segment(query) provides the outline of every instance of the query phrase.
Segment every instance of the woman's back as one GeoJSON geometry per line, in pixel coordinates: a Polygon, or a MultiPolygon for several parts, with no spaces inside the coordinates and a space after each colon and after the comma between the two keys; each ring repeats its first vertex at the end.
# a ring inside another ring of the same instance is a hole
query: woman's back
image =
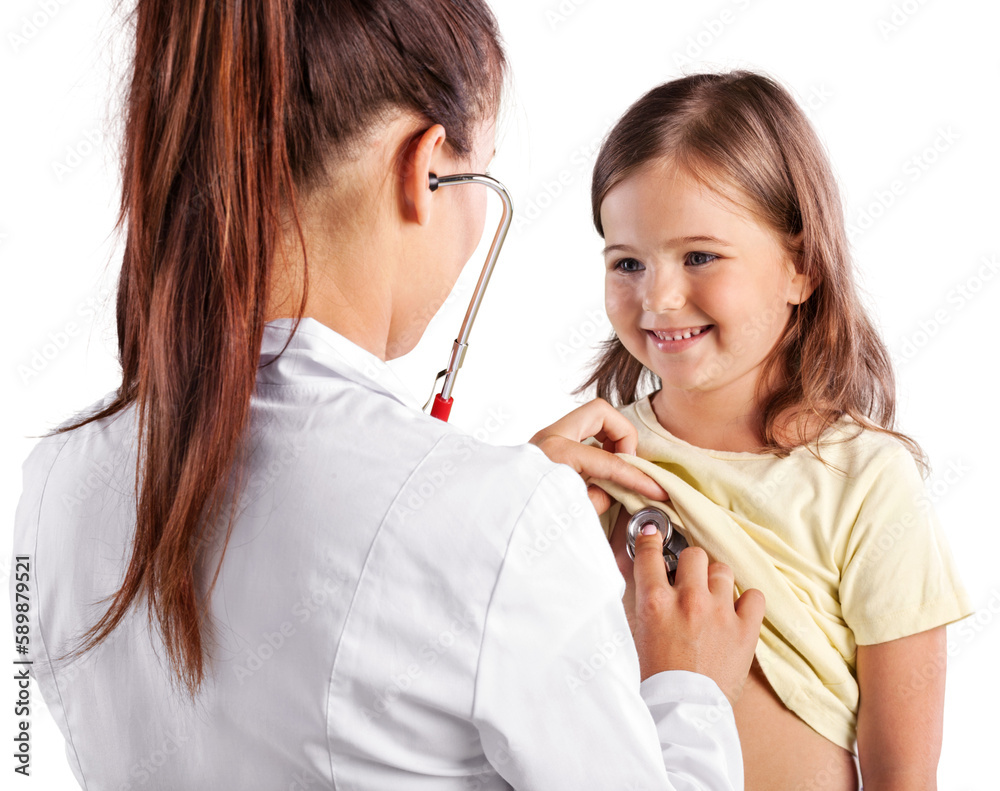
{"type": "MultiPolygon", "coordinates": [[[[213,665],[193,705],[173,687],[159,636],[149,632],[143,606],[132,610],[120,628],[74,663],[51,671],[37,659],[34,671],[46,700],[62,702],[54,714],[65,734],[73,768],[85,788],[119,788],[145,783],[172,788],[448,787],[448,782],[489,788],[501,782],[486,758],[479,735],[523,717],[528,738],[533,712],[503,680],[519,673],[520,662],[491,658],[547,631],[554,642],[553,619],[538,617],[517,634],[504,635],[502,565],[537,568],[540,588],[525,590],[523,577],[509,594],[532,599],[576,573],[597,599],[618,597],[620,586],[600,530],[558,531],[559,552],[547,552],[536,536],[524,537],[532,552],[518,551],[512,533],[527,504],[578,523],[593,513],[578,477],[576,502],[551,493],[573,487],[574,473],[550,463],[535,447],[490,447],[416,411],[385,364],[316,321],[305,319],[283,357],[258,372],[243,493],[209,608],[213,665]],[[538,485],[548,473],[560,483],[549,489],[538,485]]],[[[130,411],[42,441],[25,466],[26,489],[17,517],[15,552],[31,553],[36,581],[34,655],[55,657],[100,611],[96,604],[120,585],[134,522],[134,413],[130,411]]],[[[225,530],[220,518],[199,573],[201,592],[206,591],[225,530]]],[[[265,331],[262,362],[281,349],[290,320],[276,320],[265,331]]]]}

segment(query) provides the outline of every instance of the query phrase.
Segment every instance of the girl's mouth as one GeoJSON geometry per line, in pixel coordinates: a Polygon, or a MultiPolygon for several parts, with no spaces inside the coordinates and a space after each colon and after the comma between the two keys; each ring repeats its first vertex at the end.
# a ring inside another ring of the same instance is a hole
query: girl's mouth
{"type": "Polygon", "coordinates": [[[702,326],[677,329],[655,330],[645,330],[648,336],[659,350],[666,352],[678,352],[687,349],[711,331],[715,325],[704,325],[702,326]]]}

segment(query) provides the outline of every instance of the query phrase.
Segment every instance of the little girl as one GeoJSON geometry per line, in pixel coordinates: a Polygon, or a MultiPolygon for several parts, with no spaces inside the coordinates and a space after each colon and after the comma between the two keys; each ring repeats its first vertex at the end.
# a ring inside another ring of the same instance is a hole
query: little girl
{"type": "MultiPolygon", "coordinates": [[[[856,754],[866,790],[934,788],[941,742],[947,625],[972,611],[922,489],[919,446],[894,429],[894,382],[889,356],[854,290],[840,197],[821,145],[802,112],[784,89],[760,74],[738,72],[689,76],[660,86],[638,100],[611,131],[596,161],[592,190],[593,221],[605,241],[606,308],[614,330],[581,393],[593,384],[638,430],[638,457],[625,457],[670,492],[665,509],[691,543],[734,569],[737,589],[758,588],[766,595],[767,610],[751,674],[735,709],[743,747],[747,789],[857,789],[856,754]],[[645,376],[659,389],[638,400],[645,376]]],[[[632,575],[623,536],[628,515],[653,502],[603,480],[600,486],[619,502],[602,517],[629,586],[624,603],[629,610],[632,575]]]]}

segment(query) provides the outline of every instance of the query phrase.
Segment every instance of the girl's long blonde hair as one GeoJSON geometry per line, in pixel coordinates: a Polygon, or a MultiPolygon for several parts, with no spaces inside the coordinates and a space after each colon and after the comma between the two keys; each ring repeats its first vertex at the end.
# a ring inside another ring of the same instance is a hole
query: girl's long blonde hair
{"type": "MultiPolygon", "coordinates": [[[[890,434],[905,444],[922,467],[926,468],[923,452],[912,439],[895,430],[895,382],[889,354],[861,302],[855,287],[840,195],[823,147],[803,112],[786,90],[767,76],[745,71],[691,75],[655,87],[632,105],[610,132],[597,157],[591,186],[594,227],[604,237],[600,208],[609,190],[652,160],[668,159],[714,190],[737,191],[745,207],[784,241],[788,253],[816,287],[810,297],[795,308],[785,330],[764,364],[758,383],[757,433],[766,451],[783,454],[819,435],[842,416],[849,416],[862,427],[890,434]],[[779,430],[779,417],[813,418],[807,435],[805,421],[798,419],[796,436],[779,430]]],[[[597,395],[616,405],[634,402],[647,379],[657,388],[660,380],[629,353],[616,335],[607,340],[586,381],[575,392],[579,395],[595,384],[597,395]]]]}

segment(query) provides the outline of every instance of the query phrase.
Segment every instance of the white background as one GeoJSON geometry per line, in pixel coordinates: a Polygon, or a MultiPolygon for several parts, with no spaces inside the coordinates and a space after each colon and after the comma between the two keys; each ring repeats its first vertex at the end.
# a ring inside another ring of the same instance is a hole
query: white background
{"type": "MultiPolygon", "coordinates": [[[[1000,277],[998,121],[1000,5],[980,0],[808,3],[797,0],[731,0],[708,4],[630,0],[494,0],[514,76],[491,172],[512,190],[517,217],[497,267],[457,389],[452,422],[500,444],[517,444],[576,405],[569,391],[579,383],[597,340],[607,336],[599,239],[590,223],[589,172],[604,132],[635,98],[656,84],[685,73],[739,67],[763,70],[787,84],[806,107],[826,146],[841,184],[849,223],[860,228],[853,245],[859,281],[898,366],[899,426],[922,443],[934,466],[928,485],[978,614],[951,630],[944,747],[939,776],[942,789],[994,788],[996,720],[1000,694],[996,671],[1000,648],[1000,539],[997,534],[997,341],[1000,277]]],[[[110,236],[117,208],[117,90],[126,62],[108,0],[6,0],[0,23],[0,68],[3,104],[0,254],[6,294],[2,478],[2,545],[7,547],[21,482],[20,466],[36,436],[119,385],[115,353],[113,289],[120,256],[110,236]]],[[[394,365],[422,401],[430,391],[433,374],[444,365],[487,248],[483,245],[416,351],[394,365]]],[[[16,787],[73,788],[60,737],[36,693],[33,721],[33,775],[16,787]]],[[[1,735],[7,745],[15,725],[7,705],[1,735]]],[[[15,686],[7,681],[0,698],[13,701],[15,686]]],[[[1,561],[5,590],[10,561],[6,550],[1,561]]]]}

